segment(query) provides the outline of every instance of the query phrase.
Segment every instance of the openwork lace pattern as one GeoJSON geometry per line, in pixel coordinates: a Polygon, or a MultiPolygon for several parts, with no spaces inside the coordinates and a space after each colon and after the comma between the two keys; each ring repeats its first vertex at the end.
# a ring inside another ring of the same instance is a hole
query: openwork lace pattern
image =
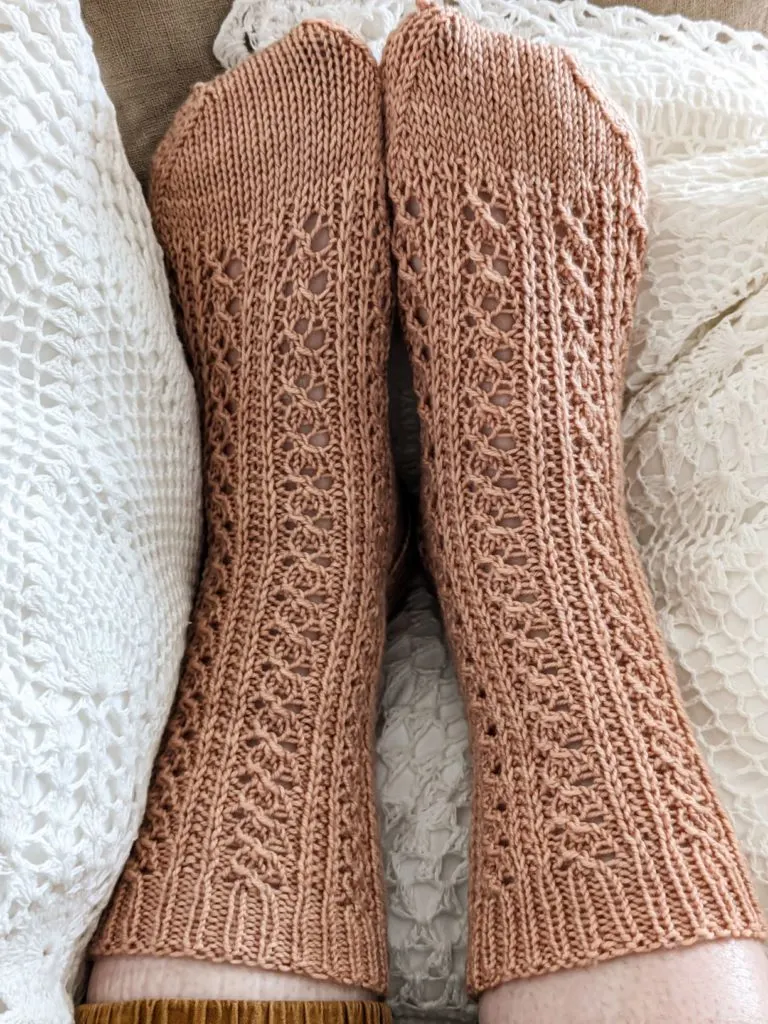
{"type": "MultiPolygon", "coordinates": [[[[694,72],[700,58],[714,58],[716,76],[727,75],[730,64],[758,70],[768,57],[768,44],[761,32],[739,31],[716,21],[694,21],[681,16],[660,17],[631,6],[603,9],[583,0],[436,0],[440,5],[460,12],[491,29],[534,39],[562,42],[591,51],[596,63],[620,69],[624,52],[647,55],[676,57],[685,61],[683,76],[687,89],[691,86],[717,93],[717,85],[694,72]],[[600,37],[611,37],[618,47],[609,53],[600,53],[600,37]]],[[[233,67],[251,53],[279,39],[303,18],[326,18],[349,28],[365,40],[375,55],[380,58],[387,38],[403,18],[417,8],[417,0],[286,0],[279,4],[266,0],[234,0],[214,45],[214,53],[224,67],[233,67]]],[[[645,90],[630,74],[630,81],[615,80],[614,89],[628,93],[645,90]]],[[[670,98],[677,93],[672,83],[668,83],[670,98]]]]}
{"type": "Polygon", "coordinates": [[[0,4],[0,534],[0,1019],[5,1024],[64,1024],[71,1019],[71,998],[86,942],[111,891],[141,819],[152,763],[177,681],[197,569],[200,528],[200,462],[195,392],[175,330],[161,255],[140,189],[126,161],[111,104],[105,94],[77,2],[14,1],[0,4]]]}
{"type": "Polygon", "coordinates": [[[394,250],[399,262],[399,294],[422,420],[422,484],[428,555],[467,700],[473,739],[474,784],[468,980],[475,992],[515,978],[708,937],[762,935],[762,921],[729,823],[718,803],[686,720],[630,536],[624,503],[619,414],[625,357],[645,241],[642,186],[629,135],[563,52],[488,33],[468,21],[427,7],[394,35],[384,57],[389,183],[395,214],[394,250]]]}
{"type": "Polygon", "coordinates": [[[207,556],[179,694],[156,769],[145,822],[94,947],[97,952],[185,955],[309,974],[380,991],[386,986],[385,916],[373,784],[373,713],[384,634],[386,573],[393,554],[395,515],[387,433],[386,361],[390,306],[389,242],[383,192],[379,84],[371,56],[344,31],[318,25],[301,27],[281,44],[192,96],[156,159],[153,175],[155,216],[169,257],[202,404],[206,483],[207,556]]]}
{"type": "Polygon", "coordinates": [[[471,1013],[464,982],[466,951],[467,856],[471,800],[469,738],[464,706],[445,642],[436,599],[421,579],[415,579],[404,606],[390,624],[384,666],[380,732],[377,744],[377,776],[388,899],[390,966],[389,1003],[398,1020],[436,1018],[442,1021],[471,1013]]]}

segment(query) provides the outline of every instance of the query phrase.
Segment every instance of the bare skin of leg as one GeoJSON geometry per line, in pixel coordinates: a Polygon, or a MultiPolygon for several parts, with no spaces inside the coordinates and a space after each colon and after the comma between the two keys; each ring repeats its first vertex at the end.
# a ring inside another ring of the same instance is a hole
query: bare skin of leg
{"type": "Polygon", "coordinates": [[[122,1002],[140,999],[239,1000],[252,1001],[349,1001],[374,1000],[374,996],[362,989],[294,975],[229,964],[217,964],[189,959],[131,956],[117,956],[95,960],[88,991],[88,1003],[122,1002]]]}
{"type": "Polygon", "coordinates": [[[479,1024],[627,1024],[763,1024],[768,1018],[768,959],[764,947],[756,941],[729,940],[701,944],[693,947],[623,957],[594,967],[563,971],[547,976],[507,983],[485,993],[479,1000],[479,1024]]]}
{"type": "MultiPolygon", "coordinates": [[[[763,1024],[768,1017],[768,958],[763,947],[757,942],[731,940],[681,949],[625,957],[595,967],[565,971],[549,976],[509,983],[485,993],[480,999],[480,1024],[617,1024],[750,1024],[763,1024]]],[[[362,990],[296,976],[233,965],[203,963],[187,959],[135,957],[113,957],[96,961],[91,977],[88,1002],[117,1002],[143,998],[192,999],[339,1001],[371,1000],[374,996],[362,990]]]]}

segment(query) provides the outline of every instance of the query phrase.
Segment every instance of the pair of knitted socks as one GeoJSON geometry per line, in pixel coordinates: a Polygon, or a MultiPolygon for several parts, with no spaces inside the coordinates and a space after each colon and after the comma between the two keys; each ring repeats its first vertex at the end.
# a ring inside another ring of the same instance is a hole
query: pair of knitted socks
{"type": "Polygon", "coordinates": [[[168,258],[202,408],[206,475],[207,555],[181,685],[156,767],[145,822],[92,949],[98,955],[186,956],[304,974],[383,992],[386,988],[386,928],[372,778],[372,739],[388,570],[396,556],[396,508],[388,443],[385,370],[391,303],[391,251],[397,258],[399,310],[411,352],[422,422],[424,544],[466,696],[473,737],[474,797],[468,976],[471,989],[631,953],[726,936],[759,936],[763,926],[746,871],[688,728],[628,529],[623,499],[619,410],[624,358],[643,252],[642,178],[628,133],[563,51],[488,33],[460,17],[427,6],[404,22],[387,44],[382,75],[364,47],[344,31],[320,22],[304,22],[282,41],[192,94],[155,157],[152,194],[155,221],[168,258]]]}

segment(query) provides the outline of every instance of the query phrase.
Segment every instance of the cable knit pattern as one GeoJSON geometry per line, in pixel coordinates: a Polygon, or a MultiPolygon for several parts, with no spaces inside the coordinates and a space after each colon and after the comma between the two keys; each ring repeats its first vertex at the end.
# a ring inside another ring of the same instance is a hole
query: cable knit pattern
{"type": "Polygon", "coordinates": [[[200,510],[199,431],[193,384],[177,339],[162,260],[140,190],[124,156],[115,120],[75,0],[15,0],[0,4],[0,631],[0,1018],[4,1024],[58,1024],[72,1018],[72,993],[82,953],[138,830],[153,759],[177,681],[199,556],[200,510]]]}
{"type": "Polygon", "coordinates": [[[284,40],[192,95],[156,155],[152,178],[153,213],[171,268],[204,413],[207,557],[177,703],[156,768],[145,823],[93,948],[94,953],[183,955],[295,972],[383,991],[386,985],[385,922],[378,832],[373,794],[373,716],[384,634],[386,573],[393,556],[395,513],[388,439],[385,367],[390,313],[389,237],[384,193],[379,73],[368,51],[343,30],[307,21],[284,40]]]}
{"type": "Polygon", "coordinates": [[[394,248],[399,262],[399,294],[420,403],[427,552],[467,700],[473,739],[474,779],[468,982],[478,992],[508,980],[640,951],[726,936],[761,936],[764,926],[729,823],[720,807],[687,724],[630,536],[624,505],[619,416],[625,354],[644,246],[641,178],[629,134],[563,51],[497,35],[430,6],[405,22],[389,40],[384,57],[389,187],[395,214],[394,248]]]}

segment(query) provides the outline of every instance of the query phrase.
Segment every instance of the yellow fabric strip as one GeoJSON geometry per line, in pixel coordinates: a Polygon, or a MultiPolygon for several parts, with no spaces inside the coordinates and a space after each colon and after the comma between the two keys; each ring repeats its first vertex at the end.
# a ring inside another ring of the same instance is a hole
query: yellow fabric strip
{"type": "Polygon", "coordinates": [[[212,1000],[158,1000],[87,1004],[76,1009],[76,1024],[392,1024],[391,1012],[386,1005],[374,1002],[302,1002],[298,1001],[260,1002],[212,1000]]]}

